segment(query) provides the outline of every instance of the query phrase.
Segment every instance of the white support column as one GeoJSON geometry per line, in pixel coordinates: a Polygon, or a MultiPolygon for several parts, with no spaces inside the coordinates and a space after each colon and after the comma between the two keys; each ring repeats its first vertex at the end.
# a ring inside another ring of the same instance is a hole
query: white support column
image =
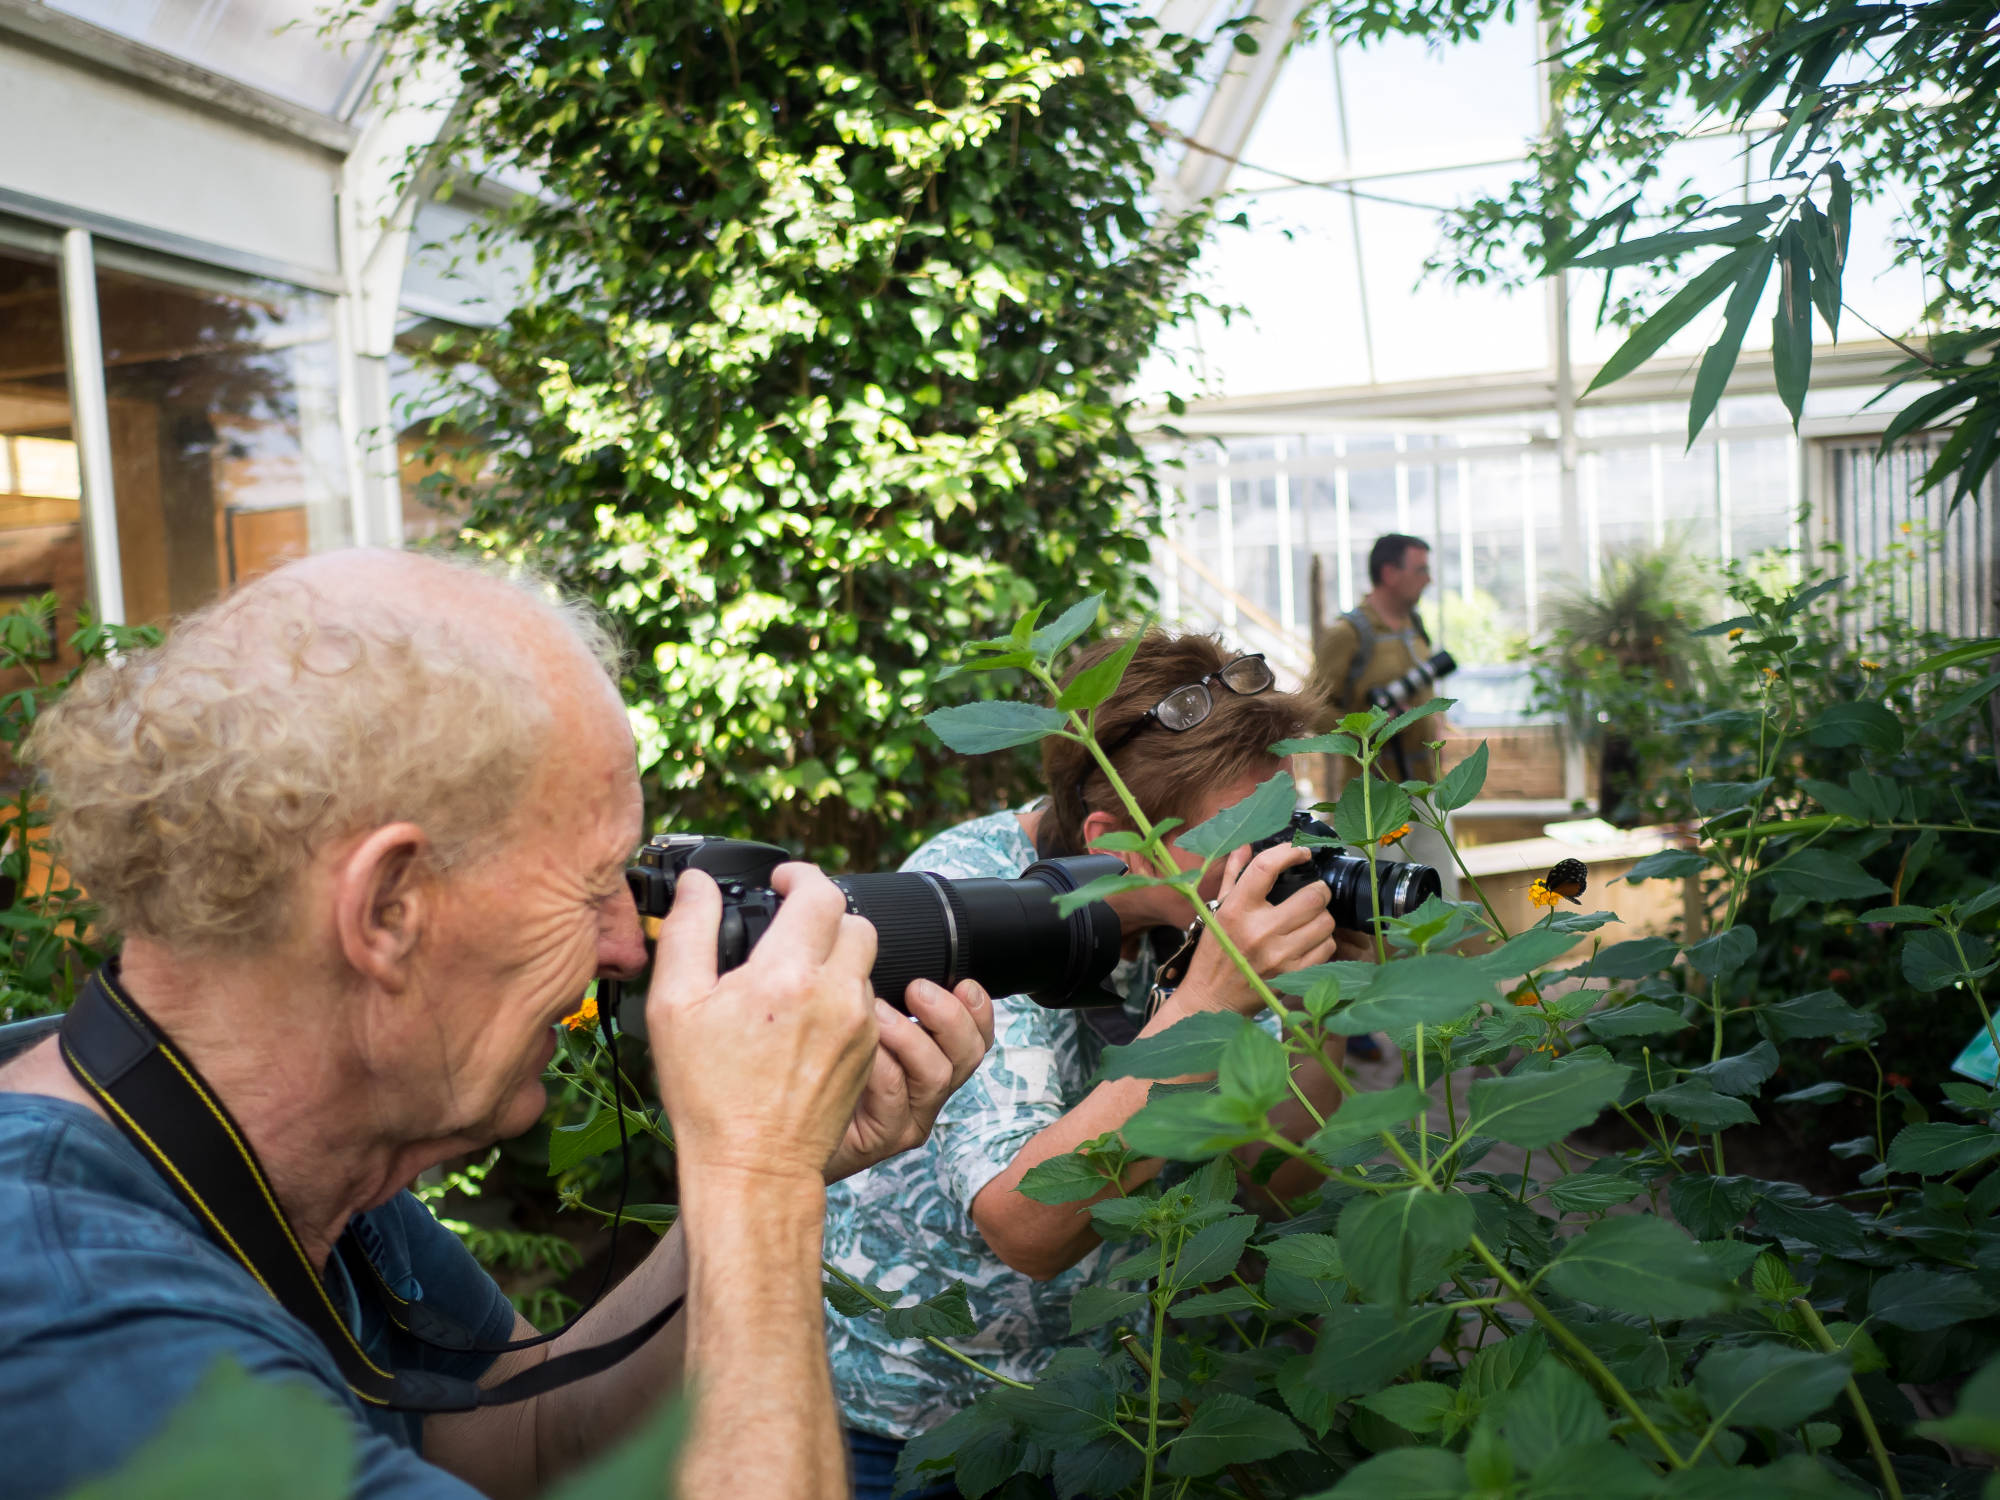
{"type": "Polygon", "coordinates": [[[1802,513],[1806,491],[1806,446],[1795,430],[1788,439],[1788,494],[1789,514],[1787,538],[1789,576],[1795,584],[1800,579],[1803,561],[1801,554],[1804,542],[1802,513]]]}
{"type": "Polygon", "coordinates": [[[1218,537],[1218,566],[1223,582],[1222,598],[1218,601],[1225,626],[1233,630],[1238,626],[1239,613],[1236,598],[1236,578],[1234,551],[1233,505],[1231,484],[1228,474],[1228,452],[1225,445],[1219,451],[1217,487],[1218,537]]]}
{"type": "Polygon", "coordinates": [[[1287,630],[1296,631],[1299,627],[1294,571],[1294,558],[1287,440],[1280,438],[1274,443],[1278,468],[1275,480],[1275,513],[1277,530],[1278,574],[1278,615],[1287,630]]]}
{"type": "Polygon", "coordinates": [[[1335,474],[1337,573],[1337,592],[1341,614],[1355,608],[1355,594],[1352,570],[1352,558],[1349,473],[1345,465],[1345,437],[1335,437],[1335,450],[1338,467],[1335,474]]]}
{"type": "Polygon", "coordinates": [[[1539,612],[1536,519],[1536,502],[1532,452],[1524,451],[1521,457],[1520,470],[1524,592],[1527,633],[1532,637],[1538,629],[1539,612]]]}
{"type": "Polygon", "coordinates": [[[1650,538],[1653,546],[1657,548],[1664,545],[1665,537],[1664,510],[1665,489],[1664,472],[1664,447],[1656,443],[1649,446],[1650,472],[1650,538]]]}
{"type": "Polygon", "coordinates": [[[1717,554],[1720,560],[1727,562],[1733,558],[1733,508],[1730,481],[1727,442],[1718,437],[1714,445],[1714,468],[1717,523],[1718,527],[1717,554]]]}
{"type": "Polygon", "coordinates": [[[1578,474],[1580,495],[1584,519],[1587,586],[1594,595],[1600,583],[1602,555],[1601,506],[1602,454],[1590,453],[1582,456],[1578,474]]]}
{"type": "Polygon", "coordinates": [[[1459,459],[1456,465],[1458,496],[1458,542],[1460,554],[1461,594],[1463,602],[1469,606],[1473,603],[1476,584],[1474,577],[1474,548],[1471,518],[1471,466],[1469,460],[1459,459]]]}
{"type": "MultiPolygon", "coordinates": [[[[1411,531],[1411,503],[1408,465],[1399,458],[1394,470],[1394,475],[1398,531],[1407,534],[1411,531]]],[[[1407,440],[1405,435],[1398,433],[1394,440],[1395,449],[1399,455],[1407,452],[1407,440]]]]}
{"type": "Polygon", "coordinates": [[[92,605],[99,621],[124,624],[126,618],[102,343],[91,236],[86,230],[72,228],[64,232],[61,250],[61,294],[73,433],[78,452],[82,483],[82,515],[87,574],[92,605]]]}

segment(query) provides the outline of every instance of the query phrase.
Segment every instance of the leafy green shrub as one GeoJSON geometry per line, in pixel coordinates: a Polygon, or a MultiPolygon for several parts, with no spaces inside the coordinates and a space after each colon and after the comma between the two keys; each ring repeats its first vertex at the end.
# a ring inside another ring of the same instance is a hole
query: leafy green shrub
{"type": "MultiPolygon", "coordinates": [[[[1825,988],[1775,999],[1743,985],[1759,936],[1742,918],[1760,887],[1822,907],[1886,897],[1856,856],[1869,837],[1907,833],[1904,805],[1798,814],[1772,800],[1776,768],[1812,736],[1908,737],[1894,713],[1865,697],[1800,714],[1790,676],[1810,669],[1797,628],[1816,591],[1760,600],[1722,629],[1770,687],[1741,713],[1759,721],[1757,776],[1700,785],[1701,847],[1653,857],[1643,876],[1712,871],[1728,894],[1713,930],[1688,947],[1660,937],[1612,941],[1610,914],[1551,910],[1528,931],[1507,934],[1484,904],[1435,902],[1383,925],[1379,964],[1333,963],[1280,978],[1262,992],[1284,1021],[1281,1040],[1235,1015],[1203,1015],[1105,1055],[1100,1077],[1213,1075],[1212,1082],[1158,1089],[1124,1129],[1030,1172],[1021,1189],[1045,1203],[1075,1202],[1126,1256],[1075,1304],[1074,1327],[1113,1326],[1120,1351],[1061,1350],[1032,1387],[1007,1381],[907,1447],[911,1480],[951,1471],[967,1495],[995,1493],[1016,1473],[1051,1474],[1063,1495],[1628,1496],[1971,1494],[1940,1437],[1993,1439],[1993,1375],[1981,1376],[1959,1418],[1923,1427],[1899,1385],[1956,1381],[2000,1350],[1999,1092],[1959,1081],[1926,1093],[1939,1119],[1881,1126],[1865,1188],[1829,1199],[1789,1181],[1731,1174],[1727,1156],[1801,1044],[1829,1038],[1866,1049],[1881,1022],[1825,988]],[[1269,1217],[1240,1208],[1238,1150],[1262,1146],[1259,1175],[1289,1156],[1315,1165],[1325,1186],[1269,1217]],[[1301,1145],[1269,1121],[1301,1065],[1323,1067],[1341,1083],[1345,1102],[1301,1145]],[[1329,1057],[1334,1037],[1383,1030],[1403,1050],[1405,1082],[1361,1094],[1329,1057]],[[1124,1192],[1118,1169],[1132,1155],[1164,1156],[1193,1170],[1124,1192]],[[1600,1154],[1572,1140],[1611,1111],[1637,1144],[1600,1154]],[[1435,1087],[1466,1068],[1486,1070],[1463,1089],[1435,1087]],[[1684,1062],[1661,1053],[1680,1037],[1699,1041],[1684,1062]],[[1520,1158],[1503,1173],[1481,1165],[1507,1147],[1520,1158]]],[[[1052,661],[1097,615],[1089,601],[1044,629],[1033,614],[967,665],[1027,672],[1055,700],[946,707],[928,720],[947,744],[981,753],[1064,734],[1092,744],[1091,713],[1113,690],[1120,663],[1057,692],[1052,661]]],[[[1874,912],[1873,920],[1912,925],[1910,973],[1970,1026],[1993,1024],[1981,985],[1996,964],[1970,929],[2000,907],[1996,886],[1968,901],[1874,912]]],[[[1478,752],[1435,785],[1357,778],[1330,810],[1342,840],[1369,853],[1403,821],[1435,826],[1480,790],[1485,757],[1478,752]]],[[[1284,774],[1178,841],[1210,862],[1285,825],[1295,791],[1284,774]]],[[[1180,889],[1213,938],[1230,945],[1141,810],[1120,790],[1155,873],[1112,877],[1069,901],[1149,882],[1180,889]]],[[[1433,703],[1395,722],[1379,711],[1349,716],[1333,734],[1280,748],[1354,754],[1364,762],[1433,703]]],[[[962,1287],[888,1316],[911,1337],[972,1333],[962,1287]]],[[[858,1316],[895,1299],[842,1278],[835,1306],[858,1316]]]]}
{"type": "Polygon", "coordinates": [[[52,705],[90,662],[113,652],[154,644],[160,638],[157,629],[97,623],[84,613],[75,631],[59,646],[56,633],[57,597],[51,594],[29,600],[0,616],[0,682],[9,685],[0,695],[0,761],[6,768],[8,791],[0,806],[0,833],[5,842],[0,858],[0,879],[11,884],[13,900],[0,914],[0,1023],[67,1011],[79,983],[104,959],[90,932],[95,908],[46,850],[41,833],[49,823],[43,801],[19,760],[20,749],[41,712],[52,705]]]}
{"type": "Polygon", "coordinates": [[[448,368],[470,372],[438,421],[492,443],[491,484],[437,477],[466,506],[469,543],[530,562],[614,615],[635,657],[627,681],[652,810],[679,826],[781,842],[828,863],[873,868],[1025,784],[1025,760],[968,764],[936,754],[916,714],[943,656],[1054,589],[1098,589],[1125,603],[1141,597],[1157,499],[1149,460],[1130,433],[1135,377],[1159,330],[1183,309],[1205,218],[1151,221],[1156,108],[1184,90],[1199,49],[1118,0],[1029,0],[1005,6],[865,0],[839,5],[451,0],[392,7],[386,29],[456,74],[464,110],[445,155],[523,171],[542,186],[494,231],[525,243],[534,264],[529,298],[490,331],[439,346],[448,368]]]}

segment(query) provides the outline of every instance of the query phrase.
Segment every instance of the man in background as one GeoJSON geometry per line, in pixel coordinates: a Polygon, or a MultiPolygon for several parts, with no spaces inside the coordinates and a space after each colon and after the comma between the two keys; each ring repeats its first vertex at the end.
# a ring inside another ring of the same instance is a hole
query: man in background
{"type": "MultiPolygon", "coordinates": [[[[1316,644],[1315,668],[1304,695],[1319,707],[1314,731],[1329,732],[1344,715],[1367,708],[1369,691],[1398,679],[1436,651],[1416,606],[1431,581],[1429,544],[1413,536],[1393,532],[1377,538],[1369,553],[1370,590],[1355,608],[1336,620],[1316,644]]],[[[1439,771],[1437,755],[1428,745],[1443,736],[1443,719],[1432,715],[1405,729],[1377,763],[1380,774],[1395,780],[1435,780],[1439,771]]],[[[1437,867],[1449,897],[1456,892],[1455,866],[1441,839],[1419,824],[1400,842],[1401,857],[1437,867]]],[[[1353,758],[1328,756],[1327,797],[1334,798],[1359,767],[1353,758]]],[[[1412,708],[1435,696],[1428,684],[1409,697],[1412,708]]]]}

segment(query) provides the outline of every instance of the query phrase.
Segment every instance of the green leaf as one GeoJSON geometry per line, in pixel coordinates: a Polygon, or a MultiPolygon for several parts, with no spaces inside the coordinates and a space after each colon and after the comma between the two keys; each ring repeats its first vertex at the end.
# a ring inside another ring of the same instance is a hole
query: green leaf
{"type": "Polygon", "coordinates": [[[1408,794],[1397,784],[1357,775],[1347,785],[1336,805],[1334,823],[1337,835],[1347,843],[1364,850],[1388,833],[1412,820],[1412,806],[1408,794]]]}
{"type": "Polygon", "coordinates": [[[1709,979],[1719,979],[1736,971],[1754,955],[1758,937],[1754,929],[1740,924],[1708,937],[1688,948],[1686,954],[1689,964],[1709,979]]]}
{"type": "Polygon", "coordinates": [[[1630,883],[1638,883],[1650,879],[1679,879],[1699,874],[1707,868],[1709,861],[1705,855],[1694,850],[1667,849],[1644,857],[1636,862],[1623,878],[1630,883]]]}
{"type": "Polygon", "coordinates": [[[1119,685],[1143,637],[1136,633],[1127,637],[1123,644],[1111,655],[1078,673],[1062,690],[1055,707],[1064,713],[1075,713],[1095,709],[1110,699],[1119,685]]]}
{"type": "Polygon", "coordinates": [[[1915,1429],[1918,1435],[1938,1441],[1983,1450],[1990,1454],[2000,1454],[2000,1359],[1992,1359],[1959,1390],[1952,1415],[1947,1418],[1920,1423],[1915,1429]]]}
{"type": "Polygon", "coordinates": [[[1846,1096],[1849,1086],[1836,1080],[1827,1080],[1807,1087],[1777,1096],[1773,1102],[1782,1105],[1819,1105],[1834,1102],[1846,1096]]]}
{"type": "MultiPolygon", "coordinates": [[[[1901,951],[1901,967],[1905,978],[1916,988],[1927,993],[1943,990],[1963,981],[1968,974],[1950,935],[1940,931],[1918,931],[1907,935],[1901,951]]],[[[1977,938],[1968,935],[1960,938],[1975,972],[1985,964],[1986,950],[1977,938]]]]}
{"type": "Polygon", "coordinates": [[[910,1440],[899,1455],[896,1472],[898,1488],[915,1488],[943,1469],[953,1469],[956,1486],[964,1496],[982,1497],[1018,1471],[1025,1444],[997,1401],[977,1402],[950,1415],[943,1422],[910,1440]]]}
{"type": "Polygon", "coordinates": [[[1387,723],[1376,737],[1377,744],[1387,744],[1423,718],[1442,713],[1454,706],[1457,700],[1445,698],[1432,698],[1401,713],[1387,723]]]}
{"type": "Polygon", "coordinates": [[[1463,1458],[1456,1453],[1436,1448],[1408,1447],[1394,1449],[1370,1458],[1348,1472],[1333,1488],[1313,1500],[1460,1500],[1467,1490],[1463,1458]]]}
{"type": "Polygon", "coordinates": [[[1626,340],[1601,369],[1583,394],[1587,395],[1624,377],[1650,358],[1729,286],[1737,282],[1753,259],[1765,254],[1763,245],[1754,242],[1734,250],[1706,268],[1641,325],[1626,340]]]}
{"type": "Polygon", "coordinates": [[[1748,1051],[1699,1066],[1691,1070],[1690,1077],[1706,1083],[1717,1092],[1741,1097],[1754,1095],[1778,1069],[1779,1059],[1776,1049],[1767,1041],[1761,1041],[1748,1051]]]}
{"type": "Polygon", "coordinates": [[[1517,1145],[1541,1149],[1592,1123],[1620,1094],[1630,1077],[1630,1069],[1604,1059],[1584,1056],[1568,1059],[1545,1071],[1477,1080],[1471,1087],[1469,1098],[1469,1130],[1517,1145]]]}
{"type": "Polygon", "coordinates": [[[945,1291],[907,1308],[894,1308],[882,1313],[883,1325],[889,1336],[900,1339],[969,1337],[977,1332],[977,1326],[970,1313],[965,1283],[955,1280],[945,1291]]]}
{"type": "Polygon", "coordinates": [[[1810,778],[1800,778],[1800,788],[1832,813],[1864,823],[1872,821],[1871,811],[1855,793],[1834,783],[1810,778]]]}
{"type": "Polygon", "coordinates": [[[1448,1307],[1430,1308],[1404,1318],[1398,1310],[1375,1304],[1345,1303],[1329,1311],[1311,1356],[1307,1379],[1314,1388],[1340,1400],[1372,1394],[1387,1385],[1394,1376],[1426,1356],[1439,1343],[1454,1314],[1448,1307]]]}
{"type": "Polygon", "coordinates": [[[1029,640],[1029,648],[1042,659],[1052,659],[1095,625],[1103,606],[1102,595],[1091,595],[1068,608],[1051,624],[1034,631],[1029,640]]]}
{"type": "Polygon", "coordinates": [[[1098,1286],[1085,1286],[1077,1289],[1071,1300],[1070,1333],[1073,1337],[1113,1321],[1134,1318],[1149,1305],[1150,1293],[1140,1290],[1119,1290],[1098,1286]]]}
{"type": "Polygon", "coordinates": [[[1935,926],[1938,920],[1937,912],[1933,908],[1903,905],[1874,908],[1860,914],[1855,920],[1862,923],[1912,923],[1935,926]]]}
{"type": "Polygon", "coordinates": [[[1805,848],[1789,856],[1760,874],[1768,878],[1773,893],[1799,895],[1815,901],[1865,898],[1888,893],[1888,887],[1865,871],[1852,859],[1818,848],[1805,848]]]}
{"type": "Polygon", "coordinates": [[[225,1355],[210,1365],[192,1394],[168,1414],[164,1424],[114,1472],[68,1491],[69,1500],[206,1500],[225,1495],[271,1495],[293,1500],[346,1500],[353,1487],[358,1431],[353,1418],[304,1381],[253,1378],[225,1355]]]}
{"type": "Polygon", "coordinates": [[[1538,1329],[1488,1343],[1477,1351],[1467,1363],[1459,1389],[1475,1409],[1482,1408],[1519,1384],[1548,1351],[1547,1339],[1538,1329]]]}
{"type": "Polygon", "coordinates": [[[1775,254],[1775,243],[1764,243],[1742,261],[1734,289],[1726,305],[1722,332],[1704,354],[1689,401],[1688,442],[1692,445],[1714,409],[1735,366],[1745,332],[1765,289],[1775,254]]]}
{"type": "Polygon", "coordinates": [[[1235,1012],[1200,1011],[1184,1018],[1160,1033],[1106,1049],[1090,1084],[1126,1077],[1165,1079],[1214,1073],[1229,1042],[1253,1024],[1235,1012]]]}
{"type": "Polygon", "coordinates": [[[1537,926],[1515,936],[1493,951],[1472,957],[1470,964],[1477,973],[1493,980],[1504,980],[1536,970],[1567,953],[1577,943],[1576,934],[1537,926]]]}
{"type": "Polygon", "coordinates": [[[1629,1449],[1615,1441],[1604,1441],[1566,1449],[1537,1468],[1522,1500],[1652,1500],[1659,1490],[1660,1478],[1629,1449]]]}
{"type": "Polygon", "coordinates": [[[1104,1191],[1109,1185],[1107,1179],[1083,1155],[1072,1154],[1051,1158],[1032,1167],[1025,1173],[1017,1190],[1034,1201],[1050,1205],[1058,1205],[1084,1200],[1104,1191]]]}
{"type": "Polygon", "coordinates": [[[1625,1005],[1591,1012],[1584,1019],[1592,1034],[1601,1038],[1612,1039],[1673,1034],[1693,1025],[1677,1011],[1648,1001],[1635,1001],[1625,1005]]]}
{"type": "MultiPolygon", "coordinates": [[[[588,1121],[578,1125],[557,1127],[550,1132],[549,1153],[550,1176],[557,1176],[582,1162],[604,1154],[616,1148],[619,1140],[619,1118],[616,1111],[604,1107],[588,1121]]],[[[628,1120],[628,1134],[641,1134],[642,1127],[628,1120]]]]}
{"type": "Polygon", "coordinates": [[[1411,1433],[1420,1435],[1438,1431],[1457,1409],[1458,1395],[1447,1386],[1427,1382],[1393,1385],[1362,1400],[1359,1405],[1411,1433]]]}
{"type": "Polygon", "coordinates": [[[1790,413],[1795,429],[1800,421],[1805,393],[1809,384],[1813,342],[1810,262],[1800,221],[1795,219],[1782,230],[1779,239],[1780,293],[1772,321],[1774,373],[1778,394],[1790,413]]]}
{"type": "Polygon", "coordinates": [[[1700,1240],[1720,1240],[1742,1222],[1756,1201],[1756,1191],[1745,1179],[1688,1174],[1674,1177],[1668,1186],[1669,1204],[1676,1219],[1700,1240]]]}
{"type": "Polygon", "coordinates": [[[1129,891],[1170,886],[1176,883],[1165,878],[1128,872],[1121,874],[1109,874],[1092,879],[1074,890],[1054,894],[1054,904],[1059,914],[1066,917],[1075,910],[1129,891]]]}
{"type": "Polygon", "coordinates": [[[1347,1097],[1327,1119],[1326,1124],[1305,1143],[1313,1152],[1324,1152],[1356,1140],[1405,1127],[1433,1104],[1428,1095],[1411,1083],[1403,1083],[1384,1091],[1363,1093],[1347,1097]]]}
{"type": "Polygon", "coordinates": [[[1177,846],[1204,859],[1216,858],[1246,844],[1261,840],[1282,830],[1288,824],[1297,800],[1297,788],[1289,772],[1278,772],[1249,795],[1179,837],[1177,846]]]}
{"type": "MultiPolygon", "coordinates": [[[[850,1318],[865,1316],[877,1311],[877,1305],[859,1291],[838,1280],[827,1279],[822,1282],[823,1299],[842,1315],[850,1318]]],[[[885,1301],[890,1300],[890,1294],[882,1292],[879,1288],[870,1288],[885,1301]]]]}
{"type": "Polygon", "coordinates": [[[1778,1041],[1831,1036],[1847,1039],[1866,1039],[1879,1033],[1884,1025],[1879,1015],[1854,1008],[1833,991],[1823,990],[1785,1001],[1759,1007],[1755,1014],[1756,1023],[1766,1036],[1778,1041]]]}
{"type": "Polygon", "coordinates": [[[1915,1332],[1943,1329],[1974,1320],[2000,1310],[2000,1302],[1969,1273],[1943,1272],[1920,1266],[1910,1266],[1893,1272],[1876,1282],[1869,1293],[1868,1308],[1871,1319],[1915,1332]]]}
{"type": "Polygon", "coordinates": [[[1890,1143],[1887,1160],[1889,1170],[1928,1176],[1948,1175],[2000,1155],[2000,1131],[1982,1124],[1919,1123],[1905,1126],[1890,1143]]]}
{"type": "Polygon", "coordinates": [[[1259,1026],[1242,1027],[1224,1047],[1219,1063],[1218,1089],[1224,1098],[1240,1101],[1257,1113],[1263,1115],[1289,1095],[1290,1061],[1283,1043],[1259,1026]]]}
{"type": "Polygon", "coordinates": [[[1646,937],[1618,943],[1600,951],[1583,970],[1586,978],[1637,979],[1651,975],[1669,966],[1679,954],[1679,945],[1660,937],[1646,937]]]}
{"type": "Polygon", "coordinates": [[[1451,1262],[1466,1248],[1475,1229],[1472,1202],[1458,1191],[1434,1192],[1410,1189],[1354,1201],[1340,1216],[1339,1233],[1340,1258],[1350,1280],[1367,1300],[1401,1307],[1430,1292],[1442,1280],[1451,1262]]]}
{"type": "Polygon", "coordinates": [[[1659,1114],[1666,1114],[1705,1130],[1719,1130],[1741,1124],[1755,1124],[1755,1111],[1740,1099],[1719,1093],[1705,1080],[1691,1079],[1649,1094],[1643,1100],[1647,1108],[1659,1114]]]}
{"type": "Polygon", "coordinates": [[[1216,1391],[1196,1410],[1187,1428],[1168,1446],[1164,1469],[1175,1477],[1200,1477],[1233,1464],[1245,1464],[1307,1447],[1307,1441],[1290,1417],[1229,1391],[1216,1391]]]}
{"type": "Polygon", "coordinates": [[[1571,1173],[1548,1185],[1547,1194],[1551,1204],[1559,1213],[1599,1212],[1628,1202],[1642,1190],[1642,1184],[1635,1179],[1618,1173],[1571,1173]]]}
{"type": "Polygon", "coordinates": [[[1231,1286],[1212,1292],[1202,1292],[1180,1299],[1171,1307],[1171,1315],[1177,1320],[1261,1310],[1263,1303],[1257,1294],[1247,1287],[1231,1286]]]}
{"type": "Polygon", "coordinates": [[[1601,1405],[1584,1378],[1558,1359],[1546,1358],[1537,1362],[1499,1407],[1500,1429],[1516,1459],[1534,1472],[1571,1447],[1602,1442],[1609,1434],[1609,1424],[1601,1405]]]}
{"type": "Polygon", "coordinates": [[[1482,741],[1473,751],[1440,778],[1431,797],[1433,805],[1441,812],[1457,811],[1475,800],[1483,788],[1488,768],[1487,742],[1482,741]]]}
{"type": "Polygon", "coordinates": [[[1808,733],[1809,743],[1826,748],[1859,747],[1885,755],[1893,755],[1901,750],[1904,738],[1902,726],[1895,714],[1878,702],[1840,702],[1829,705],[1821,711],[1808,733]]]}
{"type": "Polygon", "coordinates": [[[1138,1155],[1195,1162],[1261,1139],[1265,1128],[1261,1118],[1254,1122],[1246,1120],[1243,1108],[1213,1094],[1182,1092],[1156,1095],[1126,1122],[1121,1133],[1130,1149],[1138,1155]]]}
{"type": "Polygon", "coordinates": [[[1718,1311],[1728,1299],[1728,1282],[1688,1235],[1657,1217],[1634,1215],[1605,1218],[1566,1244],[1547,1269],[1545,1281],[1567,1297],[1622,1312],[1653,1318],[1691,1318],[1718,1311]]]}
{"type": "Polygon", "coordinates": [[[925,716],[924,722],[947,747],[961,754],[977,755],[1037,742],[1064,727],[1065,717],[1052,708],[1004,700],[986,700],[935,710],[925,716]]]}
{"type": "Polygon", "coordinates": [[[1729,1425],[1791,1428],[1825,1408],[1841,1393],[1851,1375],[1847,1361],[1839,1357],[1765,1341],[1741,1347],[1715,1349],[1704,1358],[1695,1373],[1694,1384],[1715,1421],[1729,1425]]]}
{"type": "Polygon", "coordinates": [[[1249,1238],[1259,1225],[1253,1215],[1234,1214],[1207,1225],[1188,1237],[1165,1280],[1169,1290],[1177,1291],[1216,1280],[1229,1274],[1242,1258],[1249,1238]]]}

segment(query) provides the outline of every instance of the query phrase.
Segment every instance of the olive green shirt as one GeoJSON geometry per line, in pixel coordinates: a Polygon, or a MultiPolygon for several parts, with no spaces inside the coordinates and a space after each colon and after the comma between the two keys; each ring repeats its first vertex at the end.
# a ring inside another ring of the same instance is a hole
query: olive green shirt
{"type": "MultiPolygon", "coordinates": [[[[1340,702],[1360,641],[1354,625],[1343,615],[1324,631],[1317,646],[1314,669],[1304,694],[1315,707],[1314,731],[1328,732],[1342,716],[1366,708],[1368,690],[1394,680],[1434,653],[1431,642],[1413,622],[1407,630],[1392,629],[1365,599],[1359,606],[1376,630],[1372,650],[1347,699],[1340,702]]],[[[1393,750],[1379,763],[1384,774],[1392,779],[1435,780],[1436,762],[1426,742],[1440,738],[1440,721],[1433,717],[1417,722],[1397,737],[1402,756],[1400,765],[1393,750]]],[[[1335,758],[1335,790],[1352,775],[1358,763],[1345,756],[1335,758]]],[[[1427,701],[1435,695],[1428,684],[1415,695],[1410,706],[1427,701]]]]}

